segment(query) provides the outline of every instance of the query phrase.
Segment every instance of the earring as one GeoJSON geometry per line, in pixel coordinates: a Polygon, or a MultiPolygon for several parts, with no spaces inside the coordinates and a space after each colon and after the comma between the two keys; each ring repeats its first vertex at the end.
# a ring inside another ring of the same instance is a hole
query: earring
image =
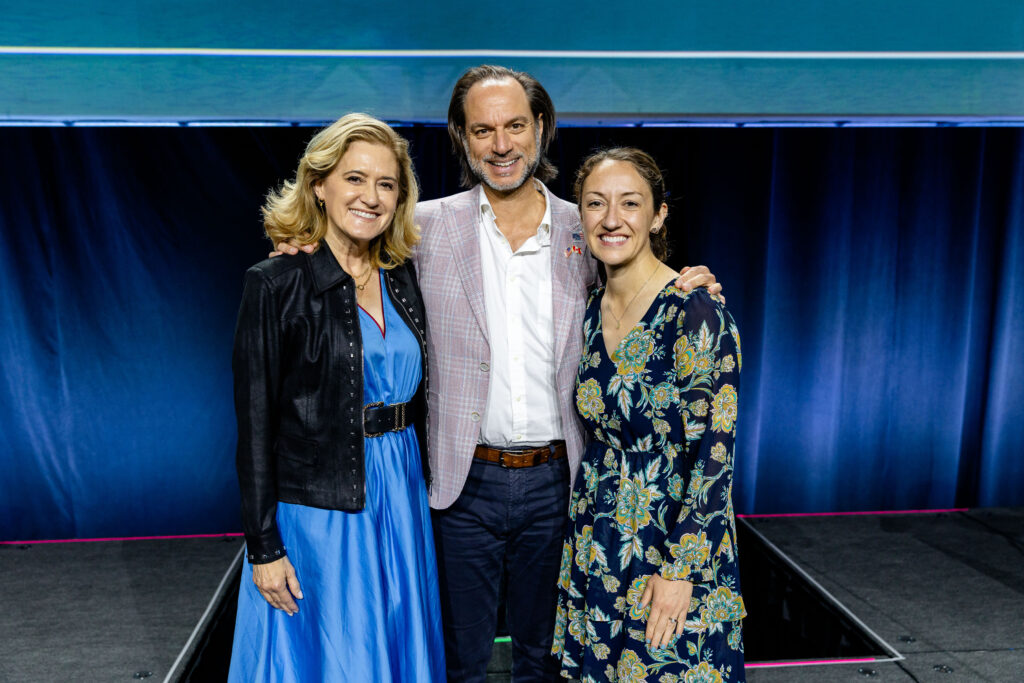
{"type": "Polygon", "coordinates": [[[323,211],[325,211],[325,202],[323,198],[319,198],[317,199],[319,206],[319,208],[323,211]]]}

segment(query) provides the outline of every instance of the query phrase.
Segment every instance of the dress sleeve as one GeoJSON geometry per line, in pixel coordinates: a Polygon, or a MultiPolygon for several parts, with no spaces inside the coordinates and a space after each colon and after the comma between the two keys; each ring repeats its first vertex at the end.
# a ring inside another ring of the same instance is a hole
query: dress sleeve
{"type": "Polygon", "coordinates": [[[660,574],[665,579],[684,579],[696,583],[713,580],[723,556],[733,557],[734,523],[731,493],[741,357],[738,330],[730,314],[702,289],[687,297],[677,318],[672,355],[682,421],[683,441],[674,445],[679,463],[678,470],[670,484],[670,493],[682,503],[675,525],[669,527],[660,574]]]}
{"type": "Polygon", "coordinates": [[[240,485],[242,520],[249,561],[254,564],[266,563],[279,559],[286,554],[276,524],[277,495],[274,438],[277,431],[277,412],[280,372],[280,319],[271,283],[258,269],[252,268],[246,273],[243,295],[236,326],[233,353],[234,395],[238,432],[236,466],[240,485]]]}

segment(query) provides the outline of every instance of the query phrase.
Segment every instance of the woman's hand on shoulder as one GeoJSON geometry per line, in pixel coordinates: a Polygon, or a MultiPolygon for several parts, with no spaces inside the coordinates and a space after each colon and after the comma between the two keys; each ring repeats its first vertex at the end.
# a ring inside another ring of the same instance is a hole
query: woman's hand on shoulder
{"type": "Polygon", "coordinates": [[[652,649],[659,649],[670,644],[674,636],[682,634],[692,595],[693,584],[685,580],[669,580],[662,577],[657,573],[653,573],[648,580],[641,601],[642,606],[651,605],[645,636],[648,647],[652,649]]]}
{"type": "Polygon", "coordinates": [[[253,581],[259,591],[271,606],[284,611],[291,616],[298,612],[298,606],[294,598],[302,599],[303,595],[294,569],[287,556],[269,563],[253,565],[253,581]]]}
{"type": "Polygon", "coordinates": [[[675,286],[685,291],[690,291],[698,287],[705,287],[710,295],[717,298],[723,303],[725,303],[724,295],[721,294],[722,290],[722,285],[718,283],[715,276],[706,266],[699,265],[692,267],[688,266],[681,268],[679,277],[676,279],[675,286]]]}
{"type": "Polygon", "coordinates": [[[275,245],[275,251],[271,252],[267,255],[271,258],[284,254],[293,255],[298,254],[300,250],[308,254],[314,253],[318,245],[318,242],[302,245],[294,242],[294,240],[281,241],[275,245]]]}

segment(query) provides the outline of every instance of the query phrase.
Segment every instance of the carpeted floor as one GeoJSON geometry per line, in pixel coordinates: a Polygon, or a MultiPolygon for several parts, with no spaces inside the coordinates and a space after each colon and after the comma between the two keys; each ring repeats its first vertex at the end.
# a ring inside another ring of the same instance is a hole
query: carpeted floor
{"type": "Polygon", "coordinates": [[[225,573],[230,570],[243,542],[237,537],[216,538],[90,542],[22,545],[0,545],[0,570],[6,590],[0,615],[0,682],[9,683],[44,681],[73,681],[77,683],[142,680],[163,681],[205,611],[225,573]]]}
{"type": "Polygon", "coordinates": [[[1024,509],[978,509],[969,512],[766,518],[748,519],[754,527],[814,578],[884,640],[906,657],[903,661],[775,669],[749,668],[746,679],[752,683],[825,683],[863,680],[1021,683],[1024,679],[1024,509]]]}

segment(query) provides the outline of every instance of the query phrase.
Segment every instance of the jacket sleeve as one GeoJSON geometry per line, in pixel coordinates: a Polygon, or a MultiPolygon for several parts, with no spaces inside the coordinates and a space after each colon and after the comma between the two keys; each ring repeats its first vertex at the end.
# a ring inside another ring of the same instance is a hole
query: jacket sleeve
{"type": "Polygon", "coordinates": [[[740,364],[739,336],[735,323],[724,307],[716,303],[701,289],[685,301],[678,319],[672,353],[684,434],[684,441],[674,446],[689,475],[675,474],[680,479],[670,483],[670,489],[682,502],[678,517],[665,542],[665,558],[660,570],[662,578],[704,582],[714,580],[723,559],[733,557],[735,545],[734,519],[731,496],[740,364]]]}
{"type": "Polygon", "coordinates": [[[278,419],[277,411],[280,382],[280,321],[271,281],[256,267],[246,272],[242,299],[236,326],[233,351],[234,396],[238,431],[236,464],[240,487],[242,520],[249,561],[254,564],[268,563],[286,555],[276,524],[277,494],[274,443],[278,419]]]}

